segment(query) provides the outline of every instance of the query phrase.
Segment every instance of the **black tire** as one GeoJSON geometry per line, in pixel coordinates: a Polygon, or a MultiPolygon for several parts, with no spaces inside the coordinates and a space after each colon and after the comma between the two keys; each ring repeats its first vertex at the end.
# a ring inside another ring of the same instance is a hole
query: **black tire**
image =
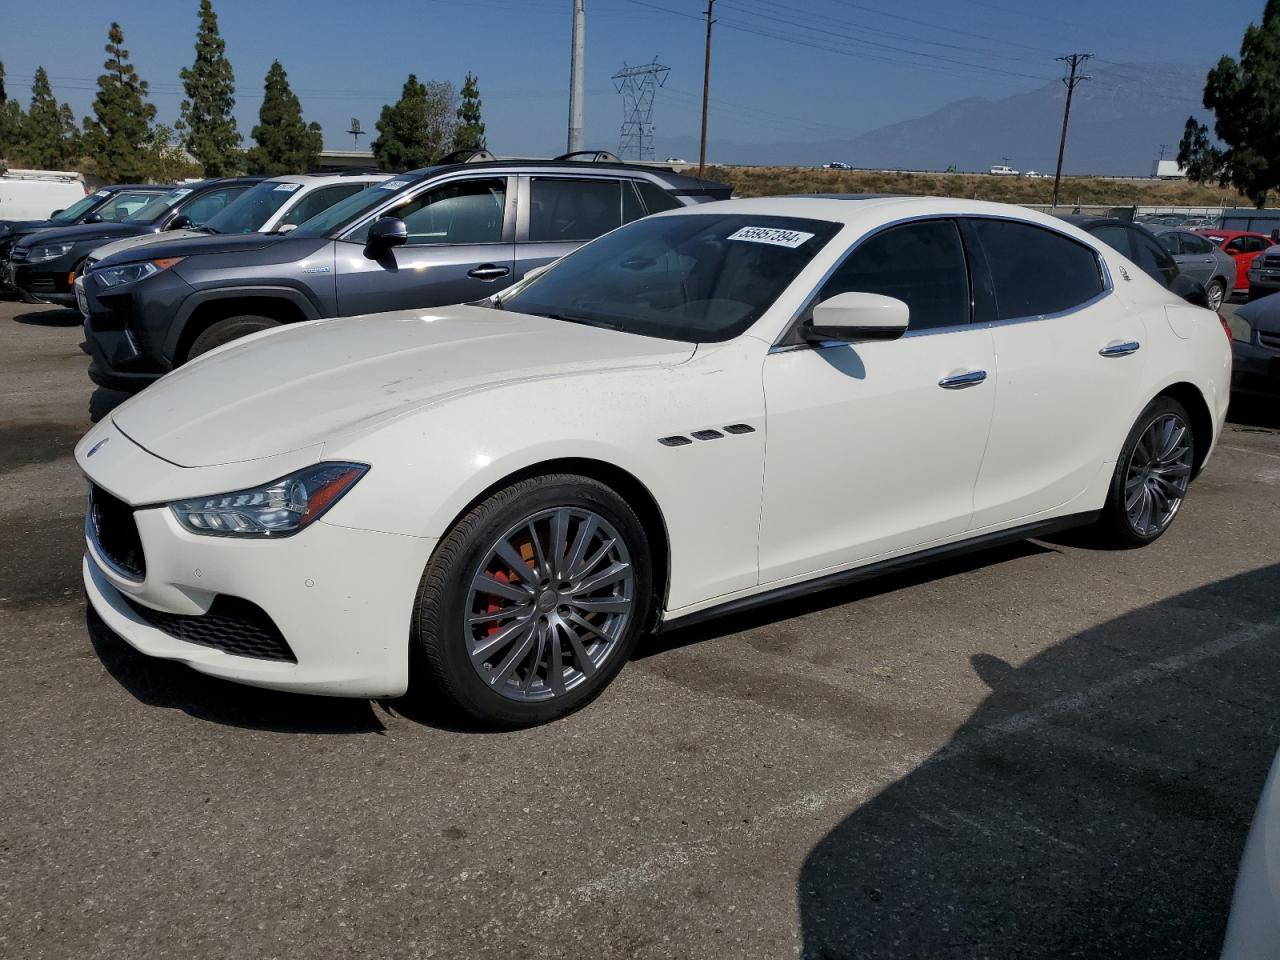
{"type": "Polygon", "coordinates": [[[243,315],[228,318],[215,322],[196,337],[187,353],[186,359],[190,359],[210,351],[231,341],[254,333],[280,326],[280,321],[268,317],[255,315],[243,315]]]}
{"type": "Polygon", "coordinates": [[[1248,302],[1252,302],[1266,296],[1273,291],[1250,286],[1247,296],[1248,302]]]}
{"type": "Polygon", "coordinates": [[[1183,406],[1171,397],[1161,396],[1154,399],[1142,412],[1129,433],[1118,457],[1105,504],[1094,531],[1105,545],[1119,548],[1134,548],[1148,545],[1158,539],[1168,528],[1174,517],[1170,517],[1164,526],[1152,533],[1137,530],[1126,509],[1125,492],[1128,469],[1140,440],[1145,432],[1157,421],[1171,414],[1179,418],[1186,429],[1190,450],[1190,462],[1194,464],[1197,444],[1191,420],[1183,406]]]}
{"type": "Polygon", "coordinates": [[[1226,285],[1220,280],[1215,280],[1210,281],[1206,288],[1206,294],[1210,309],[1216,310],[1220,309],[1227,296],[1226,285]]]}
{"type": "Polygon", "coordinates": [[[462,517],[436,547],[420,582],[411,627],[411,664],[414,670],[410,697],[439,701],[484,726],[509,728],[543,724],[578,709],[595,698],[625,665],[646,624],[653,597],[651,553],[642,524],[630,506],[612,489],[592,478],[568,473],[525,479],[495,493],[462,517]],[[485,682],[471,662],[463,624],[473,579],[496,540],[524,519],[559,506],[589,510],[610,523],[624,542],[634,570],[634,601],[626,628],[595,672],[564,693],[536,702],[511,700],[485,682]]]}

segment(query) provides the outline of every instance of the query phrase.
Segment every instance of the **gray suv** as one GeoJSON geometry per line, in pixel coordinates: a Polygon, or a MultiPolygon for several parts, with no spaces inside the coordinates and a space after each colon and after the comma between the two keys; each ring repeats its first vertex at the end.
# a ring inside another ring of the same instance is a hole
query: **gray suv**
{"type": "Polygon", "coordinates": [[[653,212],[729,197],[731,187],[654,167],[628,164],[594,154],[592,160],[478,160],[437,165],[398,176],[345,199],[286,235],[208,236],[152,245],[101,259],[76,284],[91,357],[90,376],[98,385],[136,391],[190,358],[243,335],[291,322],[409,308],[422,308],[482,299],[615,227],[653,212]]]}

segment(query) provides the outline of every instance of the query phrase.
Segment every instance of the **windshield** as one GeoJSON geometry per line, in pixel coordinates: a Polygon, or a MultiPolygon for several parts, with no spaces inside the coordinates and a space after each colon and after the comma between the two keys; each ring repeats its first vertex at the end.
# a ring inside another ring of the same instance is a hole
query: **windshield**
{"type": "Polygon", "coordinates": [[[53,216],[49,217],[50,222],[58,224],[72,224],[111,195],[105,192],[98,192],[85,197],[53,216]]]}
{"type": "Polygon", "coordinates": [[[829,221],[774,216],[690,213],[643,219],[620,228],[566,256],[552,268],[500,302],[500,308],[652,336],[691,342],[725,341],[743,332],[769,307],[840,227],[829,221]]]}
{"type": "Polygon", "coordinates": [[[246,234],[258,231],[276,211],[290,199],[302,185],[295,182],[263,181],[245,192],[207,221],[203,226],[208,232],[223,234],[246,234]]]}
{"type": "Polygon", "coordinates": [[[192,192],[192,188],[178,188],[167,193],[159,195],[135,214],[127,218],[124,222],[133,223],[151,223],[160,219],[175,205],[192,192]]]}
{"type": "Polygon", "coordinates": [[[293,232],[298,236],[329,236],[340,228],[361,217],[386,201],[395,193],[419,181],[419,177],[397,176],[346,198],[306,221],[293,232]]]}

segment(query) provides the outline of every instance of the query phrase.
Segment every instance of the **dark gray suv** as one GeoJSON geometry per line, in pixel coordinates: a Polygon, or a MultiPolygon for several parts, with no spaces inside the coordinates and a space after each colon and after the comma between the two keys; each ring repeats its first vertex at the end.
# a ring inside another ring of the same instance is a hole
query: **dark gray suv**
{"type": "Polygon", "coordinates": [[[444,164],[402,174],[343,200],[286,235],[209,236],[152,245],[99,260],[76,283],[91,357],[90,377],[102,386],[135,391],[196,355],[241,336],[288,322],[457,303],[486,297],[609,230],[650,213],[730,197],[730,186],[681,175],[666,169],[605,160],[491,160],[444,164]]]}

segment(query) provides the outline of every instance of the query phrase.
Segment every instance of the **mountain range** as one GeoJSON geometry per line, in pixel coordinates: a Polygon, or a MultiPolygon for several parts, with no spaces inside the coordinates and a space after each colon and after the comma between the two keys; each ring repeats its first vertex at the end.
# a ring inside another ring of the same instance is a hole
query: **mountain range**
{"type": "MultiPolygon", "coordinates": [[[[928,114],[843,139],[803,142],[775,135],[762,123],[760,143],[709,140],[708,162],[759,165],[813,165],[839,160],[860,168],[943,170],[952,165],[962,171],[983,171],[1007,157],[1014,168],[1052,174],[1056,161],[1066,89],[1062,82],[1053,82],[1031,91],[1000,99],[970,98],[954,101],[928,114]]],[[[1166,159],[1175,156],[1187,117],[1192,114],[1208,123],[1200,98],[1207,68],[1170,64],[1130,64],[1107,67],[1090,65],[1088,80],[1076,86],[1063,173],[1148,177],[1164,143],[1166,159]]],[[[698,143],[694,137],[656,137],[657,156],[697,157],[698,143]]]]}

